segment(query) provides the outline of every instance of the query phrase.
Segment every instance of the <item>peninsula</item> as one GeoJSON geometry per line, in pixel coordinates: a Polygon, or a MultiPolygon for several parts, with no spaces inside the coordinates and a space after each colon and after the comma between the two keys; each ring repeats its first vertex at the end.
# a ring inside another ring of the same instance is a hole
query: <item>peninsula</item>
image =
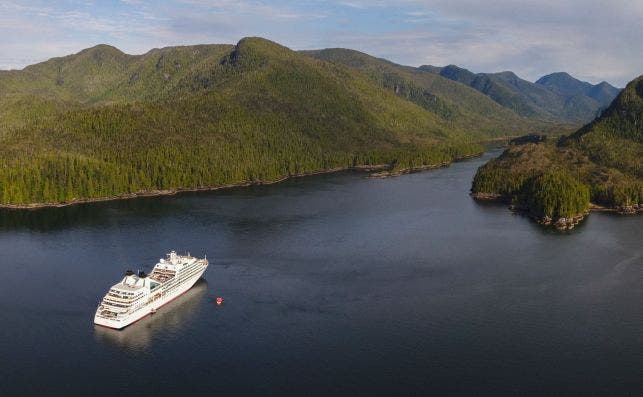
{"type": "Polygon", "coordinates": [[[498,158],[490,161],[479,169],[473,181],[472,196],[479,199],[498,199],[511,203],[514,208],[525,210],[541,223],[552,224],[561,229],[573,228],[590,210],[610,210],[624,214],[631,214],[643,210],[643,75],[628,84],[612,103],[598,118],[572,134],[555,139],[533,136],[517,140],[498,158]]]}

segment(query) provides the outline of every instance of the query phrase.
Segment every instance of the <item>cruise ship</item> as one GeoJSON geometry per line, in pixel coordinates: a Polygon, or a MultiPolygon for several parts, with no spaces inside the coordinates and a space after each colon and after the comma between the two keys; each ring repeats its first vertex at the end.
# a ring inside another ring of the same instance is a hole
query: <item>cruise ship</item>
{"type": "Polygon", "coordinates": [[[207,258],[199,259],[189,255],[182,256],[171,250],[165,259],[160,259],[148,276],[143,271],[136,274],[128,269],[123,279],[118,283],[111,287],[97,308],[94,319],[95,324],[115,329],[121,329],[156,311],[162,306],[189,290],[202,276],[209,264],[207,258]]]}

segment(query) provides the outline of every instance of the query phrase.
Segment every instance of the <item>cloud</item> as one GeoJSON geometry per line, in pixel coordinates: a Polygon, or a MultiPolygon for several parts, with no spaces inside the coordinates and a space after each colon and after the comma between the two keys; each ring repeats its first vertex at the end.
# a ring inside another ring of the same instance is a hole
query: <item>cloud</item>
{"type": "Polygon", "coordinates": [[[171,0],[160,2],[152,0],[121,0],[117,2],[91,2],[76,0],[52,3],[41,0],[21,1],[3,1],[0,5],[0,55],[0,67],[21,67],[35,59],[64,55],[103,42],[112,44],[129,53],[140,53],[160,46],[201,43],[234,43],[242,37],[252,35],[264,36],[296,49],[328,47],[349,47],[405,64],[457,64],[475,71],[513,70],[520,76],[533,80],[544,74],[562,70],[592,82],[607,80],[620,86],[643,72],[643,13],[643,3],[618,0],[524,0],[519,2],[512,0],[481,1],[477,0],[329,0],[171,0]]]}
{"type": "Polygon", "coordinates": [[[406,9],[405,14],[414,18],[405,20],[410,24],[394,32],[374,33],[353,32],[335,34],[349,46],[359,46],[363,50],[410,64],[432,63],[439,65],[454,63],[479,71],[515,70],[519,75],[533,80],[546,73],[564,69],[579,77],[594,82],[606,79],[622,85],[643,72],[643,23],[643,4],[623,1],[579,1],[526,0],[520,2],[505,0],[484,2],[469,0],[450,1],[433,0],[429,1],[392,1],[362,2],[359,6],[374,9],[401,7],[406,9]],[[433,16],[425,21],[418,17],[427,15],[433,16]]]}

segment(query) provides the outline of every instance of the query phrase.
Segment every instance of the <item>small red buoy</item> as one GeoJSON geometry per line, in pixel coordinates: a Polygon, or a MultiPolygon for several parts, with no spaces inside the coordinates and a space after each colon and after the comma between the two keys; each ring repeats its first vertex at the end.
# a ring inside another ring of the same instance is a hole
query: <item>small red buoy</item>
{"type": "Polygon", "coordinates": [[[223,303],[223,299],[221,297],[217,297],[216,300],[217,305],[221,305],[223,303]]]}

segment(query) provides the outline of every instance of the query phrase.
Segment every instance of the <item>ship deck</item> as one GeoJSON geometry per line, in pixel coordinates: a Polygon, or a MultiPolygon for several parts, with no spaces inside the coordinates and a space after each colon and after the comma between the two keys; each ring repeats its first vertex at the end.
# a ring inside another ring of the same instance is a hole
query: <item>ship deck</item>
{"type": "Polygon", "coordinates": [[[148,277],[153,280],[158,282],[162,284],[170,280],[175,277],[176,273],[172,271],[167,271],[156,269],[148,276],[148,277]]]}

